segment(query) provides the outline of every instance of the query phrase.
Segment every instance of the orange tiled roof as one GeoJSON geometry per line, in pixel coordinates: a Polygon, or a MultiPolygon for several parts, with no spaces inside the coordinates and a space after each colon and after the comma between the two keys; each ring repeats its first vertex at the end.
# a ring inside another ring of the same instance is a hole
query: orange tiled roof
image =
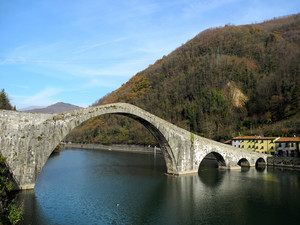
{"type": "Polygon", "coordinates": [[[253,136],[241,136],[232,138],[234,140],[273,140],[277,138],[278,137],[269,137],[253,136]]]}
{"type": "Polygon", "coordinates": [[[300,137],[281,137],[277,140],[275,141],[277,142],[300,142],[300,137]]]}
{"type": "Polygon", "coordinates": [[[233,140],[246,139],[255,139],[258,137],[254,136],[240,136],[232,138],[233,140]]]}
{"type": "Polygon", "coordinates": [[[266,140],[273,140],[277,138],[278,137],[259,137],[259,139],[266,140]]]}

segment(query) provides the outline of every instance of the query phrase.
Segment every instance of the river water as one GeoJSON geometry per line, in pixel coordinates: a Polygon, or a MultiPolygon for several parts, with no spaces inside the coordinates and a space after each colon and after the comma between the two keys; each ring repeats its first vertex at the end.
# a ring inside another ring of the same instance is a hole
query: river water
{"type": "Polygon", "coordinates": [[[213,163],[208,160],[205,166],[201,165],[199,174],[176,177],[164,175],[166,171],[164,159],[161,155],[127,153],[120,152],[71,149],[51,156],[47,162],[39,177],[34,190],[22,191],[17,198],[24,205],[24,221],[20,224],[57,224],[193,224],[232,225],[253,224],[257,225],[296,224],[300,224],[300,171],[274,168],[246,169],[235,171],[220,170],[212,169],[213,163]]]}

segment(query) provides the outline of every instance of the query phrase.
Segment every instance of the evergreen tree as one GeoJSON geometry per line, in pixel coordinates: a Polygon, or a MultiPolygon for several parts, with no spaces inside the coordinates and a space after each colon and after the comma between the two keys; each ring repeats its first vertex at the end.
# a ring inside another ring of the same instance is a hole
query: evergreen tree
{"type": "Polygon", "coordinates": [[[11,105],[7,94],[6,94],[4,89],[2,89],[0,95],[0,109],[13,110],[13,109],[12,105],[11,105]]]}

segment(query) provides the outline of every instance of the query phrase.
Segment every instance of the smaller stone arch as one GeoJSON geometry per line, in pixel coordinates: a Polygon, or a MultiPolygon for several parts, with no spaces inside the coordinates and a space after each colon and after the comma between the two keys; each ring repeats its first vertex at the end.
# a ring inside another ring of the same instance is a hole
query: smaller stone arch
{"type": "Polygon", "coordinates": [[[266,166],[266,162],[264,158],[260,157],[261,158],[258,158],[255,165],[256,171],[261,173],[265,172],[266,166]]]}
{"type": "Polygon", "coordinates": [[[237,164],[242,167],[250,167],[250,163],[249,160],[245,159],[247,158],[243,158],[239,160],[237,164]]]}
{"type": "Polygon", "coordinates": [[[258,166],[266,166],[266,162],[264,158],[261,157],[257,159],[255,165],[256,169],[258,166]]]}
{"type": "Polygon", "coordinates": [[[207,154],[201,161],[199,165],[198,170],[199,171],[201,167],[206,166],[204,165],[208,162],[205,160],[209,160],[216,161],[213,163],[208,163],[210,164],[209,167],[219,168],[223,168],[226,167],[226,163],[224,158],[220,153],[216,152],[211,152],[207,154]]]}

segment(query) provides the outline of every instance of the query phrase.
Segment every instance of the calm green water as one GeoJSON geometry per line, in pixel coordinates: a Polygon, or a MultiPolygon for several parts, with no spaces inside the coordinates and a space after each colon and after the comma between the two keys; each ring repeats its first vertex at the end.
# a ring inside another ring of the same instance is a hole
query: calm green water
{"type": "Polygon", "coordinates": [[[34,191],[24,191],[19,194],[19,201],[23,201],[25,212],[23,224],[160,224],[210,224],[214,225],[253,224],[300,224],[300,171],[264,168],[257,170],[253,168],[242,171],[225,171],[213,170],[207,167],[201,167],[199,174],[179,177],[166,176],[163,156],[155,156],[148,154],[140,154],[72,149],[64,151],[49,158],[36,184],[34,191]]]}

